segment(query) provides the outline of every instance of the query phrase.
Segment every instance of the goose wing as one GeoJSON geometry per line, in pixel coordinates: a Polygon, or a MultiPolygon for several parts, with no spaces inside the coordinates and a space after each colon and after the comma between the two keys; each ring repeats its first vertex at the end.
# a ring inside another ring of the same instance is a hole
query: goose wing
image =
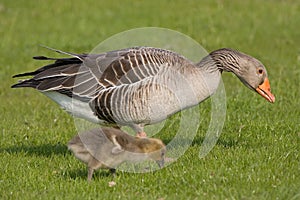
{"type": "Polygon", "coordinates": [[[97,96],[101,90],[126,84],[131,84],[142,80],[148,77],[152,77],[158,74],[161,69],[166,66],[177,66],[181,63],[189,62],[187,59],[176,53],[166,50],[148,47],[134,47],[136,48],[131,48],[113,51],[101,54],[78,54],[68,53],[57,50],[57,52],[73,56],[70,58],[50,58],[42,56],[33,57],[34,59],[41,60],[54,60],[54,63],[45,66],[40,68],[35,71],[16,75],[13,77],[33,76],[32,78],[20,81],[20,82],[12,86],[13,88],[20,87],[32,87],[42,92],[53,91],[84,101],[89,101],[97,96]]]}

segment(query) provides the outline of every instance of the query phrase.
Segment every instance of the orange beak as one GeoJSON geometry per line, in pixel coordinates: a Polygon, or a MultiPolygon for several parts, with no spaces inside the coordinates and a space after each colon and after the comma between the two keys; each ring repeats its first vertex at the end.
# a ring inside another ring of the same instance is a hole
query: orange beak
{"type": "Polygon", "coordinates": [[[263,97],[270,102],[273,103],[275,102],[275,96],[271,93],[270,84],[268,78],[265,78],[264,82],[256,88],[256,91],[263,97]]]}

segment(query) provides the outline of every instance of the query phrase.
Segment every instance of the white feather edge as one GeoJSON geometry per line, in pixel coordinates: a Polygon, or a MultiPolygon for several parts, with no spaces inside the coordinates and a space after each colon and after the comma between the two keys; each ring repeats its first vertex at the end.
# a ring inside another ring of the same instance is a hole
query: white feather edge
{"type": "Polygon", "coordinates": [[[113,135],[112,138],[112,143],[116,146],[112,148],[112,154],[118,154],[124,151],[124,150],[121,146],[117,141],[116,139],[116,135],[113,135]]]}

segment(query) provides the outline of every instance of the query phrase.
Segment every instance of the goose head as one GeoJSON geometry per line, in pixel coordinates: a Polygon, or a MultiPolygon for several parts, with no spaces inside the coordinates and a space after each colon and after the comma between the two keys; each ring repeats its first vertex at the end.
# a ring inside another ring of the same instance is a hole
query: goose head
{"type": "Polygon", "coordinates": [[[210,53],[211,58],[213,59],[218,68],[222,71],[226,71],[233,72],[241,81],[245,85],[252,90],[256,92],[270,102],[273,103],[275,102],[275,96],[272,94],[266,68],[260,61],[248,55],[238,51],[226,48],[220,49],[210,53]]]}

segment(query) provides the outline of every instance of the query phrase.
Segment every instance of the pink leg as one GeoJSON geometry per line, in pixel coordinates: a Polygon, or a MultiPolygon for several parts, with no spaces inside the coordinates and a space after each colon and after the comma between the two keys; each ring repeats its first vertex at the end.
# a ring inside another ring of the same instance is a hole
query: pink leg
{"type": "Polygon", "coordinates": [[[135,135],[138,137],[147,137],[147,134],[144,132],[139,132],[135,135]]]}

